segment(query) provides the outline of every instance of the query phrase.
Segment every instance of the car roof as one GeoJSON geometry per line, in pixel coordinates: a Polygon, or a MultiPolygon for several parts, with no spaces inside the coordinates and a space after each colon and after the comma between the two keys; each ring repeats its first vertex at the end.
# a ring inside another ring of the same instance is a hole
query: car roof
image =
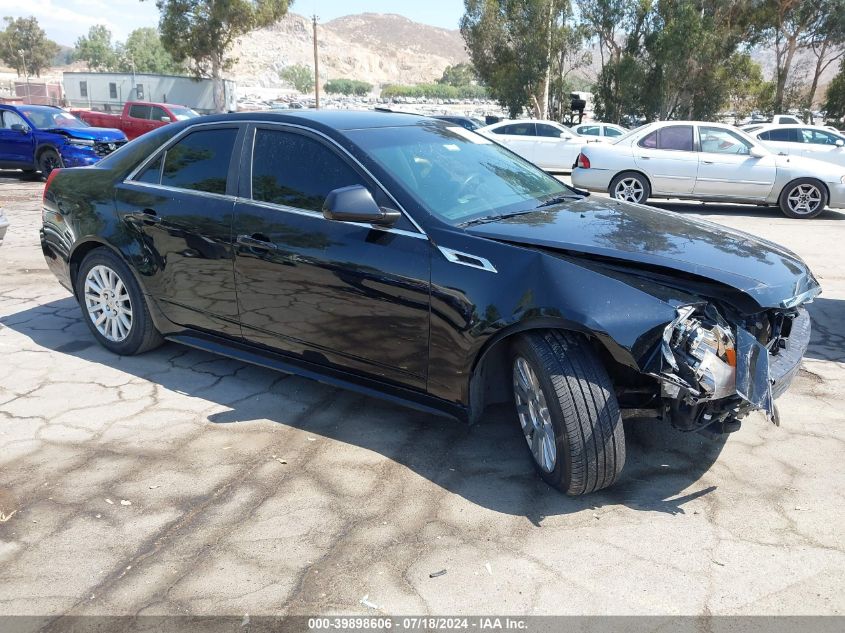
{"type": "Polygon", "coordinates": [[[834,133],[833,130],[827,127],[823,126],[808,124],[766,124],[756,131],[770,130],[775,129],[809,129],[834,133]]]}
{"type": "Polygon", "coordinates": [[[235,113],[206,116],[200,120],[192,119],[193,124],[200,122],[237,121],[253,121],[287,123],[318,129],[328,129],[340,131],[374,128],[414,126],[432,122],[432,118],[419,115],[389,112],[344,110],[308,110],[297,111],[267,111],[235,113]]]}

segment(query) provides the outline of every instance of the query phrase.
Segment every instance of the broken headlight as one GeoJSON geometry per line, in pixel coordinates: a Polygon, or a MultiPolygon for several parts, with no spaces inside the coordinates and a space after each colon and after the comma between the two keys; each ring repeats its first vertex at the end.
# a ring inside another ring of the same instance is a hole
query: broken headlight
{"type": "Polygon", "coordinates": [[[678,309],[676,318],[666,328],[663,339],[663,355],[676,378],[690,390],[690,394],[697,400],[707,400],[723,398],[736,393],[736,350],[735,337],[731,328],[711,305],[703,306],[684,306],[678,309]]]}

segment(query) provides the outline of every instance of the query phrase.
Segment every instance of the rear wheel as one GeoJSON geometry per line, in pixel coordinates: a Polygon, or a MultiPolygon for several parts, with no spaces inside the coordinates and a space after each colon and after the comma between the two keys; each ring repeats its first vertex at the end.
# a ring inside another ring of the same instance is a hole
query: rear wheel
{"type": "Polygon", "coordinates": [[[811,178],[803,178],[790,182],[783,190],[779,198],[779,206],[784,215],[791,218],[808,219],[819,215],[824,209],[828,202],[827,189],[818,181],[811,178]]]}
{"type": "Polygon", "coordinates": [[[609,191],[611,197],[621,200],[640,204],[645,202],[649,197],[651,193],[650,185],[647,179],[639,173],[633,172],[624,172],[614,177],[610,184],[609,191]]]}
{"type": "Polygon", "coordinates": [[[38,161],[39,170],[44,178],[47,178],[52,171],[63,166],[62,160],[58,152],[52,149],[45,149],[40,155],[38,161]]]}
{"type": "Polygon", "coordinates": [[[625,441],[622,420],[611,382],[600,360],[584,339],[576,334],[554,330],[548,330],[519,336],[512,347],[511,354],[514,397],[517,416],[537,471],[547,483],[571,495],[582,495],[610,486],[617,478],[625,463],[625,441]]]}
{"type": "Polygon", "coordinates": [[[80,266],[76,284],[77,296],[87,325],[99,343],[111,351],[121,355],[134,355],[153,349],[163,342],[161,335],[154,327],[142,293],[130,270],[118,256],[104,248],[98,248],[87,255],[80,266]]]}

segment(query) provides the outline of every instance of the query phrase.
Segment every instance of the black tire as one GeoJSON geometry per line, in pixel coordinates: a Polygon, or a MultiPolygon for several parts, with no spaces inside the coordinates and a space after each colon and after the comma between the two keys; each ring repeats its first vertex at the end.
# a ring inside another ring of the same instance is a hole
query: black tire
{"type": "Polygon", "coordinates": [[[155,348],[165,341],[153,324],[143,293],[129,268],[116,254],[105,248],[98,248],[87,254],[79,268],[76,283],[77,300],[81,308],[84,320],[94,336],[100,344],[114,353],[125,356],[140,354],[155,348]],[[122,283],[128,294],[128,306],[131,310],[131,320],[127,335],[120,341],[111,340],[98,330],[86,304],[85,294],[86,290],[86,279],[90,271],[97,266],[103,266],[114,272],[122,283]]]}
{"type": "Polygon", "coordinates": [[[639,173],[630,171],[617,174],[611,181],[608,192],[612,198],[640,204],[644,204],[651,195],[650,183],[646,177],[639,173]],[[636,181],[642,193],[637,200],[628,197],[624,197],[616,191],[620,184],[627,181],[636,181]]]}
{"type": "MultiPolygon", "coordinates": [[[[535,374],[544,395],[554,433],[556,456],[553,470],[549,471],[541,465],[535,457],[526,433],[527,447],[537,471],[548,484],[570,495],[584,495],[612,485],[624,467],[626,451],[623,424],[611,381],[598,356],[581,335],[557,330],[545,330],[518,336],[511,348],[511,372],[516,368],[518,359],[525,359],[535,374]]],[[[518,421],[520,414],[519,397],[514,377],[514,394],[518,421]]]]}
{"type": "Polygon", "coordinates": [[[779,197],[778,203],[782,213],[788,217],[798,219],[809,219],[817,216],[823,212],[828,202],[828,193],[826,187],[818,180],[811,178],[799,178],[787,184],[782,191],[779,197]],[[808,204],[811,200],[815,207],[808,205],[808,210],[805,212],[794,209],[791,199],[809,191],[815,191],[819,198],[811,197],[807,198],[808,204]]]}
{"type": "Polygon", "coordinates": [[[39,170],[44,178],[46,179],[53,170],[54,169],[63,167],[63,163],[60,155],[54,149],[46,149],[38,156],[38,164],[39,170]]]}

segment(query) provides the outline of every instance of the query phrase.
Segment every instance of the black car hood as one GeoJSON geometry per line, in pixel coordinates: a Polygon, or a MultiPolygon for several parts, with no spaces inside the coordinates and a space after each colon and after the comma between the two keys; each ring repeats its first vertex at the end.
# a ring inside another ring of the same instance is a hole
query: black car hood
{"type": "Polygon", "coordinates": [[[467,228],[468,233],[481,237],[524,245],[554,249],[675,270],[730,286],[747,294],[763,308],[785,307],[791,299],[819,287],[805,263],[789,250],[771,242],[709,222],[690,218],[672,212],[610,199],[586,197],[579,200],[467,228]]]}

